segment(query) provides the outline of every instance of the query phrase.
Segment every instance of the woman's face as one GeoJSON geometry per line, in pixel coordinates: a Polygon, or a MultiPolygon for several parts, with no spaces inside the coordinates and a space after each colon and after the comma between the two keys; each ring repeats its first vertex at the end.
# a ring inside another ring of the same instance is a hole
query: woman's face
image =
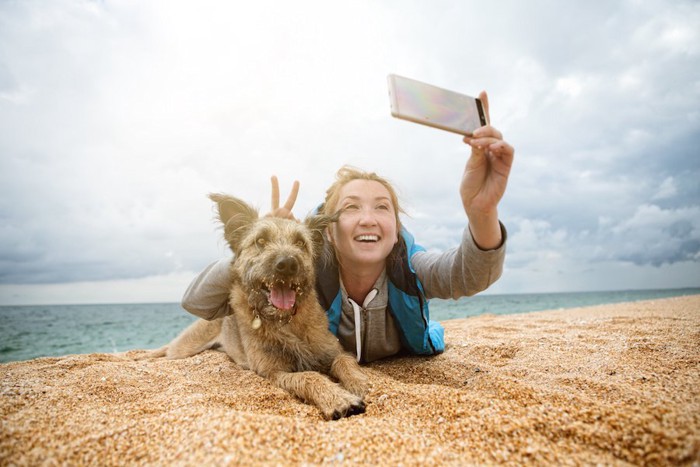
{"type": "Polygon", "coordinates": [[[387,257],[398,240],[396,213],[389,191],[379,182],[370,180],[352,180],[341,188],[336,210],[341,212],[338,222],[331,226],[329,233],[342,267],[351,270],[355,269],[359,272],[371,266],[383,268],[387,257]]]}

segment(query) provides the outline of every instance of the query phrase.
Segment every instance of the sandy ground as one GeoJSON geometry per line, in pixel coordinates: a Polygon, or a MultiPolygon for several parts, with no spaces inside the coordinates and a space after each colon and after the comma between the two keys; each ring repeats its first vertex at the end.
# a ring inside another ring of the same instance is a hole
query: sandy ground
{"type": "Polygon", "coordinates": [[[540,464],[646,464],[657,465],[700,464],[700,295],[643,302],[508,316],[486,316],[445,322],[448,347],[444,354],[430,358],[401,358],[366,366],[372,384],[366,414],[331,422],[323,421],[316,409],[292,397],[251,372],[240,369],[222,354],[211,350],[183,361],[131,361],[140,351],[119,355],[104,354],[76,355],[0,365],[0,465],[81,464],[106,465],[145,464],[191,465],[356,463],[381,465],[533,463],[540,464]]]}

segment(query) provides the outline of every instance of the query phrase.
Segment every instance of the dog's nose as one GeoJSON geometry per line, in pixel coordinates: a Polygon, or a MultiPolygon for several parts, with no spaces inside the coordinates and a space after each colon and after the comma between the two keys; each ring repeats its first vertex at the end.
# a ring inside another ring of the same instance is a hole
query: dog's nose
{"type": "Polygon", "coordinates": [[[281,258],[276,262],[275,267],[276,272],[283,275],[293,275],[297,273],[299,268],[299,264],[295,257],[288,256],[281,258]]]}

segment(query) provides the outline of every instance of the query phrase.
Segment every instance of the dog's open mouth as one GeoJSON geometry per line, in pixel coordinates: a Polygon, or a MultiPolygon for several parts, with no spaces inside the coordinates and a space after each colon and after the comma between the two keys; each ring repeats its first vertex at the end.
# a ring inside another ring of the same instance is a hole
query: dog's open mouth
{"type": "Polygon", "coordinates": [[[299,286],[294,284],[289,284],[281,282],[279,282],[272,284],[265,284],[264,288],[269,300],[270,304],[276,308],[283,311],[289,311],[293,309],[296,303],[299,286]]]}

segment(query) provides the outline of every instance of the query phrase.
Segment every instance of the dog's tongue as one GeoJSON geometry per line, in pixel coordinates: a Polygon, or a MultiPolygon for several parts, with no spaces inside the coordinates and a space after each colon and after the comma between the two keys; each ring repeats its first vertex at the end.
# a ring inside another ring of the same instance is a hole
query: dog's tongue
{"type": "Polygon", "coordinates": [[[272,288],[270,292],[270,300],[275,307],[282,310],[288,310],[294,307],[296,295],[295,291],[290,288],[286,286],[279,285],[272,288]]]}

